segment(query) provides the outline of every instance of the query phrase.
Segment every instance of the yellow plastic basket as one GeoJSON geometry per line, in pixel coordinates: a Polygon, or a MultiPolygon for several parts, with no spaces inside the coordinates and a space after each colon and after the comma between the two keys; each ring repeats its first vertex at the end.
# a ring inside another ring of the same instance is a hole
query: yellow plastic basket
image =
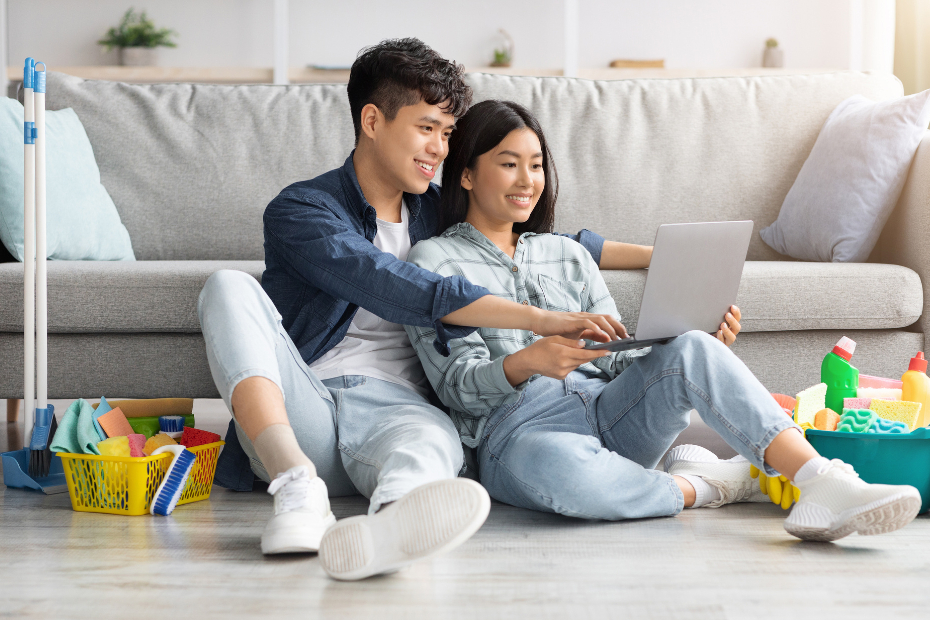
{"type": "MultiPolygon", "coordinates": [[[[61,457],[73,510],[78,511],[128,515],[139,515],[148,514],[153,496],[165,475],[173,456],[169,453],[146,457],[119,457],[66,453],[57,453],[61,457]]],[[[178,504],[185,504],[209,498],[220,449],[226,442],[221,441],[189,448],[197,457],[178,504]]]]}

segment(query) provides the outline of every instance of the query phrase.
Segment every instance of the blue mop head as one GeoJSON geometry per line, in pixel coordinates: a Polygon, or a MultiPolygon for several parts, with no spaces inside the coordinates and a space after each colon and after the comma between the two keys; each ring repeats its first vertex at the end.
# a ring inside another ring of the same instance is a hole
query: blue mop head
{"type": "Polygon", "coordinates": [[[150,514],[169,515],[175,508],[181,496],[188,478],[196,460],[196,456],[190,451],[179,445],[166,445],[155,450],[151,456],[166,452],[172,452],[175,456],[155,494],[151,503],[150,514]]]}

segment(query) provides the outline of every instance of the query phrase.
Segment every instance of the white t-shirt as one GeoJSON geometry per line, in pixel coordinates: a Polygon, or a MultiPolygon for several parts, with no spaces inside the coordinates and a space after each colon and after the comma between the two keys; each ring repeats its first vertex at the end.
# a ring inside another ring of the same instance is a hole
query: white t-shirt
{"type": "MultiPolygon", "coordinates": [[[[402,325],[386,321],[360,307],[352,321],[346,335],[342,341],[309,366],[321,380],[347,375],[359,375],[372,377],[405,386],[418,392],[425,396],[428,392],[428,383],[419,360],[402,325]]],[[[406,204],[402,204],[400,224],[377,219],[377,232],[373,242],[378,249],[391,254],[401,260],[405,260],[411,248],[409,232],[409,214],[406,204]]]]}

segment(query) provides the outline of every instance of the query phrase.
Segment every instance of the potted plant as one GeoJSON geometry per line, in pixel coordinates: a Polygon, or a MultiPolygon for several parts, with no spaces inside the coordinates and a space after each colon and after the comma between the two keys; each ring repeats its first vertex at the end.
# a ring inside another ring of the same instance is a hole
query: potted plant
{"type": "Polygon", "coordinates": [[[772,37],[765,41],[765,48],[763,56],[763,67],[770,68],[780,68],[784,66],[784,58],[783,51],[778,46],[778,41],[772,37]]]}
{"type": "Polygon", "coordinates": [[[491,66],[494,67],[510,67],[513,59],[514,49],[514,42],[511,36],[505,30],[501,29],[499,31],[503,38],[503,47],[494,50],[494,57],[491,66]]]}
{"type": "Polygon", "coordinates": [[[157,48],[161,46],[166,47],[177,47],[170,37],[178,35],[175,31],[168,29],[156,29],[153,22],[147,17],[146,12],[137,13],[131,7],[123,16],[118,26],[110,28],[102,39],[97,42],[108,51],[118,47],[120,54],[120,64],[127,66],[152,66],[157,64],[157,48]]]}

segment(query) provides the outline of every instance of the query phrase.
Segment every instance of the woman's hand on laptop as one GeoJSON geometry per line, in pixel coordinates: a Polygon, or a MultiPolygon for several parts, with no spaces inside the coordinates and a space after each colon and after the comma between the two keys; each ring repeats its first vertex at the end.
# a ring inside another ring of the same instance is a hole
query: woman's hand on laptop
{"type": "Polygon", "coordinates": [[[506,357],[503,362],[503,366],[506,378],[511,385],[516,386],[537,374],[561,380],[580,365],[609,354],[606,350],[584,350],[585,342],[581,340],[559,336],[549,336],[536,341],[531,345],[506,357]]]}
{"type": "Polygon", "coordinates": [[[741,318],[741,312],[737,306],[731,304],[730,311],[724,316],[725,322],[721,323],[720,327],[717,332],[716,337],[728,346],[732,345],[741,329],[739,321],[741,318]]]}
{"type": "Polygon", "coordinates": [[[568,339],[576,340],[580,338],[594,340],[600,342],[607,342],[628,337],[625,327],[616,317],[606,314],[596,314],[581,312],[561,312],[538,310],[538,314],[532,324],[532,331],[536,334],[543,336],[562,336],[568,339]]]}

